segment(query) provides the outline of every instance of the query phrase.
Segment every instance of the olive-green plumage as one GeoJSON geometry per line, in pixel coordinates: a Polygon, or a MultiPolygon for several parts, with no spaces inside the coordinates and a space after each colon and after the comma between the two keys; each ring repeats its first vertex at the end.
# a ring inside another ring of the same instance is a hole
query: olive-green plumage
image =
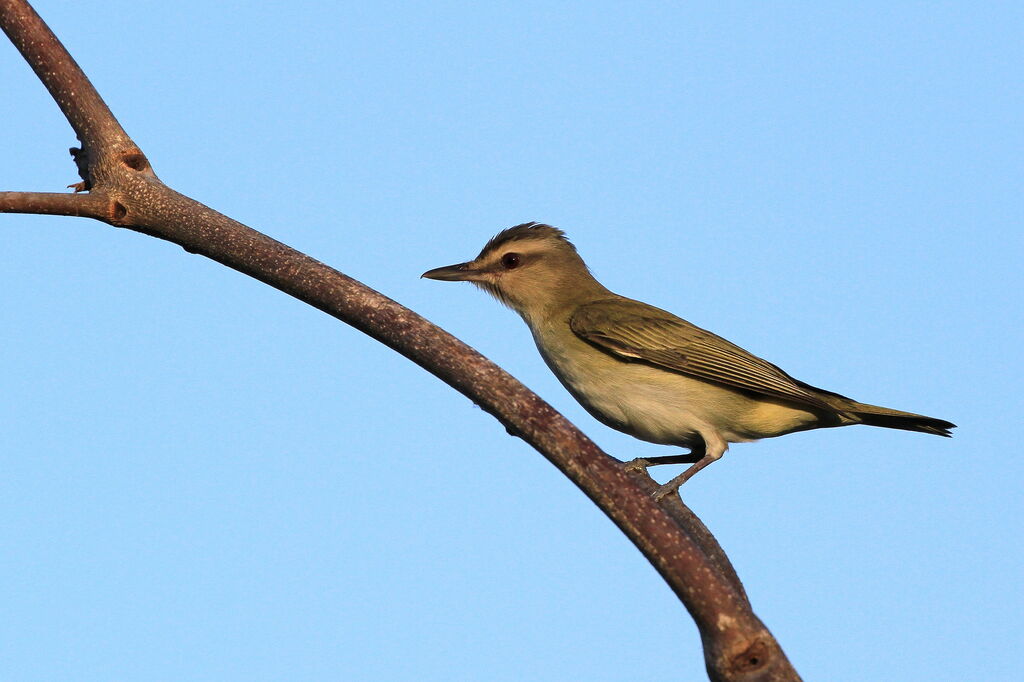
{"type": "Polygon", "coordinates": [[[472,281],[521,314],[531,330],[543,358],[570,393],[601,422],[646,441],[689,447],[691,454],[638,460],[639,464],[691,462],[692,466],[660,489],[659,497],[674,491],[700,469],[722,456],[729,444],[817,428],[863,424],[950,436],[951,422],[862,403],[796,380],[778,367],[713,334],[659,308],[612,293],[595,280],[562,231],[544,224],[529,223],[509,228],[489,241],[475,260],[429,271],[422,276],[445,281],[472,281]]]}

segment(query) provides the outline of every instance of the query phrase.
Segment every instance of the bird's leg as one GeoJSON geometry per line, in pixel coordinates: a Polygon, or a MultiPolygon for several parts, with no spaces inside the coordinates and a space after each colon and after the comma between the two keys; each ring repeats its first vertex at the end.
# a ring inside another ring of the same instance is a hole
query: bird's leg
{"type": "Polygon", "coordinates": [[[700,461],[705,455],[705,447],[693,447],[689,453],[681,453],[673,455],[643,458],[637,458],[626,463],[624,467],[626,471],[645,471],[652,466],[676,464],[694,464],[700,461]]]}
{"type": "Polygon", "coordinates": [[[627,471],[641,469],[645,471],[650,466],[666,464],[692,464],[685,471],[659,487],[653,494],[655,501],[659,501],[666,496],[677,492],[683,484],[708,465],[722,457],[728,446],[727,442],[713,433],[704,433],[704,443],[700,446],[691,447],[691,452],[659,457],[635,459],[625,465],[627,471]]]}
{"type": "Polygon", "coordinates": [[[701,451],[692,451],[689,453],[681,453],[673,455],[655,457],[639,458],[632,460],[625,465],[628,470],[633,470],[646,469],[652,466],[678,464],[692,464],[701,460],[705,454],[701,451]]]}
{"type": "Polygon", "coordinates": [[[682,485],[697,473],[704,468],[721,457],[721,453],[716,454],[708,453],[695,462],[682,473],[659,487],[653,494],[655,501],[659,501],[666,496],[677,492],[682,485]]]}

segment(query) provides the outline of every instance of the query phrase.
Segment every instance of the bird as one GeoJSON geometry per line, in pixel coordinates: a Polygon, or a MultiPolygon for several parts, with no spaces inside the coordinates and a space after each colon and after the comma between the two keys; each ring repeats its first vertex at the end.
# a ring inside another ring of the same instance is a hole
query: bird
{"type": "Polygon", "coordinates": [[[695,474],[724,455],[730,443],[747,442],[812,429],[861,424],[947,436],[955,425],[949,421],[860,402],[797,380],[777,366],[712,333],[660,308],[610,292],[595,278],[562,230],[543,223],[528,222],[505,229],[489,240],[474,260],[426,271],[421,277],[439,281],[469,281],[518,313],[527,324],[543,360],[571,395],[599,422],[647,442],[687,448],[687,453],[633,459],[629,466],[642,469],[659,464],[691,464],[687,469],[655,490],[657,500],[674,493],[695,474]]]}

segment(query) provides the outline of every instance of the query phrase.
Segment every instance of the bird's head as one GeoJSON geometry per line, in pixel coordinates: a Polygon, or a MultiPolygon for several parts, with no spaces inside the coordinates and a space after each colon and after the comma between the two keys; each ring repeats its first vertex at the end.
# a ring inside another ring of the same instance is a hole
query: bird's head
{"type": "Polygon", "coordinates": [[[474,260],[428,271],[421,277],[446,281],[468,281],[482,288],[527,318],[543,314],[553,308],[572,303],[580,297],[591,297],[596,290],[605,291],[590,274],[585,264],[561,230],[545,224],[531,222],[508,228],[491,239],[474,260]]]}

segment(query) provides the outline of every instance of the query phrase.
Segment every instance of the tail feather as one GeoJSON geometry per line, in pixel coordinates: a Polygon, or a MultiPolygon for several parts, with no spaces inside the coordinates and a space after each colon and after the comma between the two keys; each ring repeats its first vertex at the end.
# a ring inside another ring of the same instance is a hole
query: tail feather
{"type": "Polygon", "coordinates": [[[855,403],[847,409],[859,419],[860,423],[873,426],[927,433],[951,438],[950,430],[957,427],[953,423],[943,420],[922,415],[861,403],[855,403]]]}

